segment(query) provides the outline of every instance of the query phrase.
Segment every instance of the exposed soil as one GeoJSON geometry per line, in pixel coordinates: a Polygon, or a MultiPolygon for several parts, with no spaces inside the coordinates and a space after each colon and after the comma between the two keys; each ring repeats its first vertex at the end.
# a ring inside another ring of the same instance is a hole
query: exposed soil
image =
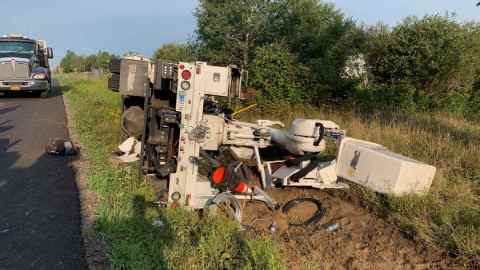
{"type": "Polygon", "coordinates": [[[440,252],[407,238],[396,226],[370,212],[353,201],[342,199],[344,192],[338,191],[325,191],[306,189],[271,190],[270,194],[282,205],[291,200],[300,197],[307,197],[319,199],[326,210],[325,216],[315,225],[311,225],[307,228],[289,226],[287,222],[295,222],[307,219],[317,209],[311,204],[299,205],[291,210],[286,217],[280,210],[274,214],[259,202],[250,202],[246,203],[244,215],[244,223],[252,225],[257,233],[270,233],[270,226],[275,219],[278,228],[274,234],[283,244],[283,251],[288,258],[289,264],[289,269],[302,269],[307,266],[323,269],[454,269],[454,265],[451,259],[440,252]]]}

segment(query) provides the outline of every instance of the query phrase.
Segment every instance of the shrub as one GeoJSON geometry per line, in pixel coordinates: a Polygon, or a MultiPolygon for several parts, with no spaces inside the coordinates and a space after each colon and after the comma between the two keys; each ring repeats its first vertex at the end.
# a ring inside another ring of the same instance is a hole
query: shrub
{"type": "Polygon", "coordinates": [[[293,55],[289,53],[287,48],[283,45],[278,43],[274,43],[257,49],[255,59],[250,70],[251,74],[251,85],[260,91],[258,98],[259,104],[266,106],[284,103],[297,104],[303,102],[306,96],[302,88],[302,75],[299,70],[304,70],[293,55]]]}

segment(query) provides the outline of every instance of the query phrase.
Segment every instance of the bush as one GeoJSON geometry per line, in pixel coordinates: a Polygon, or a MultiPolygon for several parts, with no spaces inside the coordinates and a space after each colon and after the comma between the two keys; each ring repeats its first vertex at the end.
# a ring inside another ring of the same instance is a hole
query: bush
{"type": "Polygon", "coordinates": [[[356,103],[359,108],[365,112],[369,112],[386,111],[390,113],[413,112],[417,109],[417,105],[414,100],[412,92],[415,92],[406,85],[397,85],[393,86],[383,85],[375,85],[373,86],[359,90],[356,97],[356,103]]]}
{"type": "Polygon", "coordinates": [[[407,85],[413,90],[412,95],[419,108],[426,110],[445,110],[455,113],[462,113],[467,109],[466,104],[469,99],[480,60],[477,46],[480,35],[478,33],[478,26],[471,24],[459,24],[453,17],[434,15],[419,19],[415,17],[409,17],[391,31],[385,26],[379,25],[368,30],[369,40],[366,47],[365,52],[373,83],[387,85],[395,87],[400,84],[407,85]]]}
{"type": "Polygon", "coordinates": [[[288,50],[284,45],[277,43],[257,48],[255,59],[250,70],[251,74],[251,85],[260,91],[257,99],[260,104],[264,106],[270,106],[284,103],[295,104],[302,103],[305,99],[306,95],[302,87],[302,75],[300,70],[307,70],[301,67],[294,56],[288,52],[288,50]]]}
{"type": "Polygon", "coordinates": [[[195,60],[193,45],[187,44],[168,43],[163,45],[155,51],[154,56],[155,59],[161,59],[175,61],[182,61],[186,62],[195,60]]]}

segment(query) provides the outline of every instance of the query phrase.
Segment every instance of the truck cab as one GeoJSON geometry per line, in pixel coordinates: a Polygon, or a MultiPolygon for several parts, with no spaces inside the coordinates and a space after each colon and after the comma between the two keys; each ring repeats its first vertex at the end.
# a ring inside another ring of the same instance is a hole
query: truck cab
{"type": "Polygon", "coordinates": [[[53,58],[53,50],[47,46],[46,41],[42,40],[35,40],[20,35],[12,34],[0,37],[0,92],[31,92],[40,95],[48,93],[51,82],[51,76],[49,60],[53,58]]]}

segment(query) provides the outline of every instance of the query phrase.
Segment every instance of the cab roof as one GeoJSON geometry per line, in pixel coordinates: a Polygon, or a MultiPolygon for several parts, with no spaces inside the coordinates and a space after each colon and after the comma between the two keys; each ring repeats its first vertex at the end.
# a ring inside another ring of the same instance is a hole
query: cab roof
{"type": "Polygon", "coordinates": [[[24,37],[18,36],[4,36],[0,37],[0,42],[4,41],[9,42],[21,42],[32,43],[36,43],[36,41],[32,39],[24,37]]]}

